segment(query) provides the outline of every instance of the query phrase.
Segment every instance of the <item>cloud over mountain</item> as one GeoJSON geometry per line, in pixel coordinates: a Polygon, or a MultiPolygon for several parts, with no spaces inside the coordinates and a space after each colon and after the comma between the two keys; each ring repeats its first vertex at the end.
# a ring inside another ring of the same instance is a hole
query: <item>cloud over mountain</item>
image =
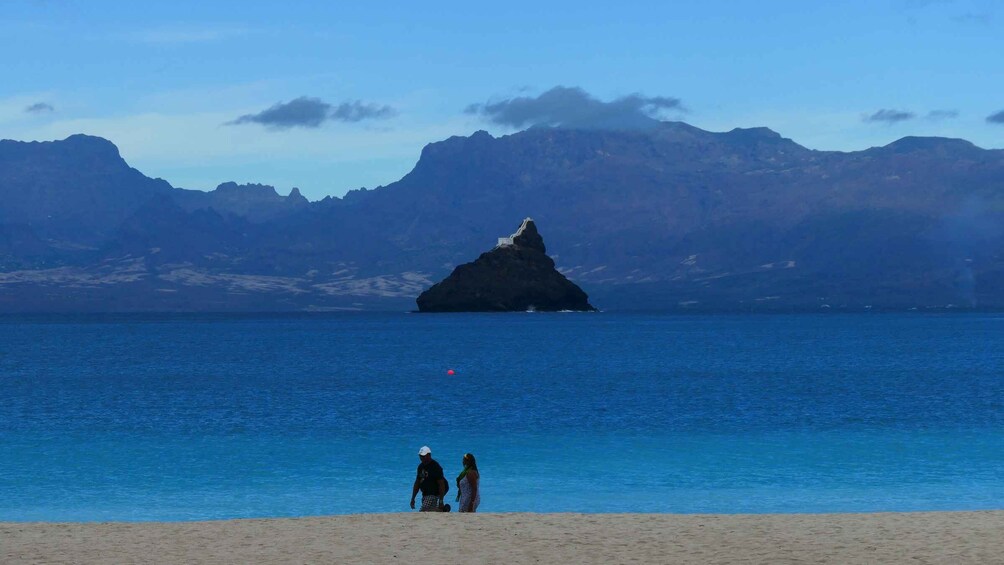
{"type": "Polygon", "coordinates": [[[998,112],[987,117],[986,120],[988,123],[999,124],[1004,124],[1004,110],[998,112]]]}
{"type": "Polygon", "coordinates": [[[464,111],[469,114],[479,115],[496,124],[516,128],[539,125],[595,129],[631,129],[646,128],[655,125],[666,111],[685,111],[679,98],[660,96],[650,97],[635,93],[606,102],[598,99],[578,87],[557,86],[537,96],[518,96],[487,103],[469,105],[464,111]]]}
{"type": "Polygon", "coordinates": [[[24,111],[27,113],[39,114],[42,113],[52,112],[55,110],[52,105],[44,102],[37,102],[26,107],[24,111]]]}
{"type": "Polygon", "coordinates": [[[327,121],[356,122],[371,119],[385,119],[397,114],[391,106],[359,101],[351,101],[333,105],[315,97],[302,96],[288,102],[280,102],[258,113],[243,115],[224,125],[235,125],[253,123],[263,125],[271,129],[288,129],[296,127],[317,128],[327,121]]]}
{"type": "Polygon", "coordinates": [[[863,118],[863,121],[870,123],[883,123],[892,124],[913,119],[915,115],[913,112],[890,109],[880,109],[874,113],[863,118]]]}

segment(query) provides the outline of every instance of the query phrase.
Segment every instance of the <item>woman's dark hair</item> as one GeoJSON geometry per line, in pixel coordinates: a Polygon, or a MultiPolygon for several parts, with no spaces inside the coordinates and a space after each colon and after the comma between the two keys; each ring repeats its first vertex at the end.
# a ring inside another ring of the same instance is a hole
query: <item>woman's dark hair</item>
{"type": "Polygon", "coordinates": [[[474,455],[470,453],[466,453],[463,457],[465,463],[465,467],[470,468],[477,470],[477,463],[474,455]]]}

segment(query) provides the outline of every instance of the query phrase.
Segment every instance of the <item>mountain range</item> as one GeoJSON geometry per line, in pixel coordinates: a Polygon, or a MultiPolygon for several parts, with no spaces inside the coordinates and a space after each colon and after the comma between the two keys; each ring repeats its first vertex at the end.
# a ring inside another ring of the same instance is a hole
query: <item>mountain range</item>
{"type": "Polygon", "coordinates": [[[530,215],[548,236],[548,249],[560,271],[587,292],[598,309],[709,311],[802,311],[884,309],[1004,308],[1004,150],[985,150],[959,139],[907,137],[885,146],[854,152],[812,151],[764,127],[711,133],[678,121],[638,130],[535,128],[497,138],[483,131],[426,145],[413,171],[390,185],[309,202],[295,189],[285,197],[269,186],[225,183],[210,192],[180,189],[130,168],[110,141],[81,134],[53,142],[0,141],[0,312],[147,311],[281,311],[359,309],[409,310],[420,292],[506,235],[519,220],[530,215]]]}

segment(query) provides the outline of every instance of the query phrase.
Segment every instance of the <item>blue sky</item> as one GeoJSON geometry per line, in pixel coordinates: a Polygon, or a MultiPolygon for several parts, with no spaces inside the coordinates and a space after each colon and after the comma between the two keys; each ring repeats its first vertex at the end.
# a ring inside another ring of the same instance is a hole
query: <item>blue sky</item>
{"type": "Polygon", "coordinates": [[[1004,11],[988,0],[759,1],[643,2],[471,2],[387,3],[172,1],[6,0],[0,4],[0,47],[3,75],[0,85],[0,139],[49,140],[80,132],[111,138],[131,165],[180,187],[207,189],[227,180],[273,184],[282,194],[297,185],[310,200],[395,181],[412,168],[424,144],[484,128],[497,136],[518,130],[515,126],[465,108],[521,98],[532,102],[555,87],[579,88],[590,100],[608,102],[632,95],[678,99],[678,107],[662,107],[657,115],[716,131],[765,125],[813,149],[854,150],[885,144],[907,135],[959,136],[987,148],[1004,148],[1004,125],[987,119],[1004,109],[1004,11]],[[266,110],[301,98],[321,116],[308,126],[272,121],[266,110]]]}

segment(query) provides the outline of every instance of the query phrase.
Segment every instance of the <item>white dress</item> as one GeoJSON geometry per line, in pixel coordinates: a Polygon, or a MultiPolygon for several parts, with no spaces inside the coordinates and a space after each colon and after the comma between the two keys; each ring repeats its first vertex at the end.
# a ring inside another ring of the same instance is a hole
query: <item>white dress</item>
{"type": "MultiPolygon", "coordinates": [[[[458,511],[465,512],[471,500],[472,488],[467,476],[465,475],[461,480],[458,486],[460,497],[460,503],[458,511]]],[[[480,480],[477,494],[474,500],[472,509],[476,510],[480,503],[480,480]]]]}

